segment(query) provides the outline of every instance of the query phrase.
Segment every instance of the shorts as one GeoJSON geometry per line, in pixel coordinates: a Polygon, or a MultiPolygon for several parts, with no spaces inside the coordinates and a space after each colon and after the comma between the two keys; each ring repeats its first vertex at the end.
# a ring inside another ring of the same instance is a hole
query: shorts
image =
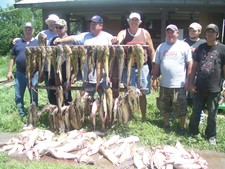
{"type": "Polygon", "coordinates": [[[159,109],[161,113],[168,113],[172,112],[177,116],[185,116],[187,112],[187,105],[186,96],[186,92],[184,88],[170,88],[160,87],[159,96],[159,97],[157,100],[157,104],[159,109]]]}
{"type": "MultiPolygon", "coordinates": [[[[141,76],[142,88],[145,89],[142,93],[144,95],[150,94],[150,73],[149,68],[147,64],[145,64],[144,66],[143,64],[142,72],[141,76]]],[[[136,67],[132,67],[131,75],[130,80],[130,85],[133,86],[134,86],[140,89],[140,82],[138,80],[138,69],[136,67]]],[[[122,78],[122,83],[128,84],[127,83],[127,67],[125,67],[123,71],[122,78]]]]}

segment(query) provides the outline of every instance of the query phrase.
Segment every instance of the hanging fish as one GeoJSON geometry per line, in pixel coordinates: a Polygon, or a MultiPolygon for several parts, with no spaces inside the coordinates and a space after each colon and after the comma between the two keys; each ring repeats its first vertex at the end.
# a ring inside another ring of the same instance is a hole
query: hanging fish
{"type": "Polygon", "coordinates": [[[120,45],[119,45],[115,47],[115,54],[117,59],[118,69],[118,93],[120,90],[120,86],[122,75],[124,64],[124,50],[122,46],[120,45]]]}
{"type": "Polygon", "coordinates": [[[97,81],[96,86],[96,91],[97,91],[100,84],[100,82],[102,78],[102,67],[103,69],[102,62],[103,58],[104,48],[103,46],[97,46],[97,52],[96,56],[97,54],[96,67],[96,73],[97,79],[96,77],[97,81]]]}
{"type": "Polygon", "coordinates": [[[103,59],[102,58],[104,70],[106,79],[106,81],[107,87],[109,82],[110,82],[109,73],[109,50],[108,46],[104,46],[103,59]]]}
{"type": "Polygon", "coordinates": [[[42,62],[41,67],[39,70],[40,81],[42,81],[43,78],[44,80],[44,69],[46,61],[47,54],[46,50],[44,46],[40,46],[41,52],[41,64],[42,62]]]}
{"type": "Polygon", "coordinates": [[[56,82],[56,77],[57,63],[56,64],[57,60],[56,62],[57,58],[57,47],[52,47],[52,51],[51,64],[53,68],[55,79],[56,82]]]}
{"type": "Polygon", "coordinates": [[[113,94],[112,89],[108,87],[108,88],[105,89],[106,99],[107,108],[108,114],[108,126],[109,126],[111,127],[113,119],[113,94]]]}
{"type": "Polygon", "coordinates": [[[46,55],[47,60],[48,74],[48,81],[50,79],[51,69],[51,60],[53,51],[52,53],[52,47],[51,46],[47,46],[46,48],[47,56],[46,55]]]}
{"type": "Polygon", "coordinates": [[[93,52],[94,54],[93,50],[94,51],[92,46],[91,46],[87,48],[87,67],[88,65],[87,78],[86,78],[88,83],[89,79],[90,78],[88,78],[90,73],[92,73],[90,72],[94,70],[93,69],[95,62],[94,64],[94,59],[93,52]]]}
{"type": "Polygon", "coordinates": [[[115,59],[115,47],[113,46],[112,45],[109,49],[109,77],[111,80],[112,76],[112,72],[114,71],[113,68],[114,63],[115,59]]]}
{"type": "Polygon", "coordinates": [[[87,56],[85,48],[82,46],[80,46],[79,49],[80,63],[80,68],[83,80],[84,80],[84,64],[87,58],[87,56]]]}
{"type": "Polygon", "coordinates": [[[141,45],[138,44],[134,46],[135,53],[136,57],[138,72],[138,79],[140,87],[141,89],[142,87],[142,80],[141,82],[142,76],[142,70],[144,62],[144,51],[141,45]]]}
{"type": "Polygon", "coordinates": [[[65,52],[66,58],[66,75],[67,83],[69,84],[70,83],[71,71],[71,63],[72,51],[70,47],[71,46],[65,45],[63,48],[65,52]]]}
{"type": "Polygon", "coordinates": [[[72,50],[71,64],[72,70],[71,83],[75,83],[77,79],[77,75],[79,70],[79,48],[76,46],[74,46],[72,50]]]}
{"type": "Polygon", "coordinates": [[[41,31],[38,35],[38,45],[41,46],[46,46],[47,44],[47,36],[42,32],[41,31]]]}
{"type": "Polygon", "coordinates": [[[130,85],[130,79],[133,63],[134,65],[134,47],[133,46],[129,46],[128,48],[127,55],[127,83],[125,84],[130,85]]]}
{"type": "Polygon", "coordinates": [[[58,85],[62,84],[62,69],[63,55],[63,47],[61,46],[57,46],[57,59],[56,72],[57,76],[56,81],[57,82],[56,85],[58,85]]]}

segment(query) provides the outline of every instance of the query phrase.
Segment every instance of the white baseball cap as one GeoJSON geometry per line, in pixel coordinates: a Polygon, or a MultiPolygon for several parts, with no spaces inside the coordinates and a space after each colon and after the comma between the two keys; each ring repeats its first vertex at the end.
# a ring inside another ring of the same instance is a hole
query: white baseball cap
{"type": "Polygon", "coordinates": [[[129,18],[129,20],[133,18],[138,18],[136,19],[141,20],[141,17],[139,13],[134,12],[130,14],[128,20],[129,18]]]}
{"type": "Polygon", "coordinates": [[[191,28],[195,30],[195,31],[200,30],[201,32],[202,27],[199,23],[193,22],[194,23],[190,24],[189,29],[191,28]]]}
{"type": "Polygon", "coordinates": [[[59,20],[59,17],[58,16],[54,14],[50,14],[46,20],[45,21],[47,25],[48,21],[55,21],[55,22],[59,20]]]}

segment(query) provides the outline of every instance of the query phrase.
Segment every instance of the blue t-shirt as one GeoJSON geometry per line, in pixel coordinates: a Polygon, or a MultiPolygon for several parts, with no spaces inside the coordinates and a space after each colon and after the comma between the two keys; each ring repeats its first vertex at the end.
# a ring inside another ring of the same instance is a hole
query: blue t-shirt
{"type": "Polygon", "coordinates": [[[15,57],[15,61],[17,70],[21,71],[19,72],[24,72],[25,74],[26,70],[26,63],[25,48],[31,46],[38,46],[38,40],[36,39],[31,39],[33,40],[29,43],[27,43],[24,39],[21,39],[17,40],[11,51],[11,55],[14,55],[15,57]]]}

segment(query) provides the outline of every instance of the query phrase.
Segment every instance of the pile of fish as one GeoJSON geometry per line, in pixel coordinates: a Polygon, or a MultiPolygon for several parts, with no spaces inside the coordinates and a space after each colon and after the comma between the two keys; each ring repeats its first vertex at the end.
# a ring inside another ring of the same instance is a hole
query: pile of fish
{"type": "Polygon", "coordinates": [[[96,72],[97,83],[96,86],[96,90],[98,89],[101,79],[105,76],[107,84],[108,84],[114,80],[117,90],[121,89],[120,88],[121,79],[124,65],[128,65],[127,68],[127,80],[126,84],[129,85],[130,78],[132,66],[136,63],[139,70],[138,78],[140,82],[141,76],[141,70],[144,63],[144,51],[142,45],[126,46],[119,45],[103,46],[71,46],[67,45],[63,46],[45,46],[45,43],[40,43],[45,40],[40,34],[40,41],[39,46],[31,47],[26,47],[25,53],[26,55],[26,72],[28,80],[29,85],[33,73],[37,70],[39,70],[39,83],[43,82],[44,71],[46,64],[48,68],[48,77],[50,78],[51,73],[54,69],[54,73],[57,86],[62,85],[62,65],[65,60],[66,64],[66,78],[68,84],[72,84],[77,81],[78,73],[80,69],[82,77],[84,81],[88,82],[90,73],[94,74],[96,72]]]}
{"type": "Polygon", "coordinates": [[[192,150],[189,152],[185,150],[178,141],[175,146],[165,145],[157,146],[152,148],[140,147],[138,144],[139,138],[135,136],[131,136],[123,138],[118,135],[115,135],[107,139],[99,136],[93,132],[88,132],[82,129],[78,130],[74,130],[60,135],[55,135],[50,131],[31,127],[33,126],[28,126],[20,133],[15,137],[11,138],[7,143],[1,145],[0,152],[6,152],[10,155],[16,153],[20,155],[26,155],[29,160],[39,159],[44,156],[49,156],[58,159],[74,160],[75,163],[95,164],[96,162],[104,157],[115,166],[122,169],[134,166],[139,169],[174,169],[172,168],[181,169],[207,169],[208,165],[206,161],[192,150]]]}
{"type": "Polygon", "coordinates": [[[134,113],[138,110],[139,104],[139,96],[141,95],[141,91],[137,88],[132,86],[127,86],[127,92],[117,98],[113,99],[113,93],[111,88],[105,88],[104,92],[100,98],[93,99],[86,91],[76,91],[75,97],[69,105],[63,105],[63,90],[61,86],[60,86],[56,93],[57,95],[58,105],[47,104],[39,111],[37,107],[34,102],[30,106],[28,113],[28,120],[27,125],[31,124],[35,127],[37,127],[39,119],[44,111],[45,112],[49,113],[49,117],[50,127],[51,131],[58,132],[65,132],[70,131],[74,129],[81,129],[84,123],[86,117],[91,116],[93,124],[93,129],[96,130],[96,119],[100,120],[101,130],[103,131],[107,128],[111,128],[112,124],[119,123],[127,124],[132,117],[134,113]]]}

